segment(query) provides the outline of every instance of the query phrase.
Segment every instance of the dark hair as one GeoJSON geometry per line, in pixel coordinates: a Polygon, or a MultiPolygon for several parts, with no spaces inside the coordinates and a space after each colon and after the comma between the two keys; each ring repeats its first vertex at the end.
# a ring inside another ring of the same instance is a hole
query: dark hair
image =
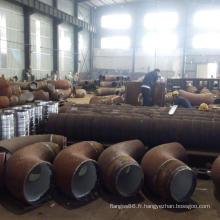
{"type": "Polygon", "coordinates": [[[160,72],[160,69],[157,68],[153,70],[156,72],[160,72]]]}

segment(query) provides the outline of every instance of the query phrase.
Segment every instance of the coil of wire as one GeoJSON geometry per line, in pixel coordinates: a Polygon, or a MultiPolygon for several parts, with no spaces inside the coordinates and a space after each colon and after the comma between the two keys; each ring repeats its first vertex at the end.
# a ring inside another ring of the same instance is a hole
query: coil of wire
{"type": "Polygon", "coordinates": [[[16,110],[15,114],[16,124],[16,132],[17,136],[28,136],[30,133],[30,131],[29,126],[30,128],[29,121],[30,123],[29,115],[29,111],[27,110],[16,110]]]}
{"type": "Polygon", "coordinates": [[[23,110],[27,110],[29,114],[29,131],[31,135],[32,133],[32,135],[36,133],[35,124],[35,107],[31,105],[23,105],[22,108],[23,110]]]}

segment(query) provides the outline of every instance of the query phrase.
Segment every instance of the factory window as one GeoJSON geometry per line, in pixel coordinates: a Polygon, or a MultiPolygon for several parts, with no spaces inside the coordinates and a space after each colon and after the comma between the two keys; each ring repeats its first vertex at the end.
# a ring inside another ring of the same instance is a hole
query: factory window
{"type": "Polygon", "coordinates": [[[149,13],[145,16],[144,21],[144,25],[147,29],[152,30],[159,31],[167,29],[166,30],[177,28],[176,27],[178,23],[178,14],[175,12],[158,12],[154,13],[149,13]]]}
{"type": "Polygon", "coordinates": [[[163,53],[167,53],[172,51],[176,49],[178,41],[177,36],[175,33],[171,33],[170,32],[166,33],[159,33],[161,34],[156,33],[152,33],[145,36],[143,40],[143,45],[144,49],[150,53],[154,53],[156,51],[163,53]]]}
{"type": "Polygon", "coordinates": [[[193,22],[194,26],[196,29],[196,33],[193,37],[192,44],[193,48],[210,49],[220,49],[220,40],[219,42],[220,36],[220,22],[219,24],[220,16],[220,10],[205,10],[203,11],[198,11],[194,16],[193,22]]]}
{"type": "Polygon", "coordinates": [[[159,52],[161,53],[165,53],[170,52],[176,49],[178,41],[177,36],[174,31],[178,24],[178,14],[175,12],[157,12],[155,13],[148,13],[144,18],[144,25],[145,27],[148,31],[147,35],[144,37],[143,42],[143,48],[147,51],[151,53],[159,52]]]}
{"type": "Polygon", "coordinates": [[[211,49],[220,49],[220,33],[206,33],[204,34],[198,34],[193,37],[193,41],[192,43],[194,48],[211,49]]]}
{"type": "Polygon", "coordinates": [[[220,30],[220,22],[219,24],[220,16],[220,10],[206,10],[204,11],[200,11],[196,13],[194,17],[194,21],[193,22],[196,27],[201,28],[208,30],[220,30]]]}
{"type": "Polygon", "coordinates": [[[101,26],[102,28],[113,29],[129,29],[131,25],[131,16],[127,14],[113,14],[115,15],[110,15],[102,16],[101,19],[101,26]]]}
{"type": "Polygon", "coordinates": [[[1,15],[0,18],[0,46],[1,62],[1,67],[3,68],[7,68],[7,36],[6,21],[6,17],[5,15],[1,15]]]}
{"type": "Polygon", "coordinates": [[[130,38],[125,36],[119,36],[117,37],[103,37],[101,40],[101,48],[106,49],[128,49],[130,46],[130,38]]]}

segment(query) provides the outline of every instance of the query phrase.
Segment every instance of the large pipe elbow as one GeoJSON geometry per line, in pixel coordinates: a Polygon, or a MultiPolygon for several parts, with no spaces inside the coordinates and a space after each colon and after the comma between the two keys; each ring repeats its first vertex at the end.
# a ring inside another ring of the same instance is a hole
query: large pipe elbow
{"type": "Polygon", "coordinates": [[[145,154],[142,160],[141,165],[143,169],[145,177],[145,185],[150,188],[156,193],[165,199],[172,199],[178,202],[180,202],[188,200],[194,191],[196,184],[196,177],[194,173],[191,168],[189,168],[186,164],[180,161],[186,159],[187,154],[184,148],[181,144],[174,142],[176,143],[170,143],[157,146],[152,149],[145,154]]]}
{"type": "Polygon", "coordinates": [[[47,135],[35,135],[22,137],[18,137],[8,140],[6,140],[0,141],[0,152],[6,152],[12,154],[18,150],[26,146],[39,142],[50,142],[58,144],[62,149],[66,144],[67,140],[66,137],[59,135],[49,134],[45,134],[47,135]]]}
{"type": "Polygon", "coordinates": [[[67,195],[74,198],[79,199],[87,195],[92,191],[96,184],[97,180],[96,161],[98,157],[103,150],[103,145],[97,142],[93,141],[83,141],[85,142],[80,142],[72,145],[66,148],[59,153],[55,159],[53,165],[56,178],[56,182],[60,189],[67,195]]]}
{"type": "Polygon", "coordinates": [[[139,165],[136,160],[140,159],[146,151],[146,148],[142,142],[138,140],[131,140],[129,141],[122,142],[111,146],[105,150],[100,156],[98,160],[98,164],[102,173],[103,180],[106,186],[110,191],[115,192],[123,197],[127,197],[132,196],[136,194],[140,188],[142,184],[144,175],[142,169],[139,165]]]}
{"type": "Polygon", "coordinates": [[[219,191],[220,191],[220,156],[218,156],[214,162],[213,162],[211,170],[211,177],[215,186],[216,190],[219,191]]]}
{"type": "Polygon", "coordinates": [[[36,143],[32,145],[27,146],[19,150],[12,155],[8,160],[6,164],[5,177],[5,184],[7,188],[11,193],[15,197],[20,200],[26,203],[31,204],[39,203],[48,193],[51,187],[51,183],[53,179],[52,162],[56,155],[61,149],[59,145],[54,143],[48,142],[42,142],[40,143],[36,143]]]}

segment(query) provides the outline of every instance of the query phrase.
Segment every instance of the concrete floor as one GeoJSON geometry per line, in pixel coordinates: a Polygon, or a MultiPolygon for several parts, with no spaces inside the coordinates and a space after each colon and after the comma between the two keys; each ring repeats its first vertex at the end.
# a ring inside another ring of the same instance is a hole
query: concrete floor
{"type": "Polygon", "coordinates": [[[142,208],[123,208],[125,209],[110,208],[110,204],[137,204],[147,205],[164,204],[165,202],[157,199],[154,195],[140,196],[130,199],[123,200],[108,193],[104,190],[96,194],[96,196],[91,199],[94,201],[86,202],[87,203],[64,199],[60,194],[55,196],[56,202],[53,200],[42,205],[42,206],[32,209],[24,209],[17,205],[12,198],[7,195],[0,198],[0,219],[6,220],[17,219],[27,220],[44,219],[58,220],[65,219],[90,220],[126,220],[131,219],[140,220],[157,219],[170,220],[175,219],[182,220],[193,220],[197,219],[202,220],[212,220],[220,218],[220,202],[215,197],[213,191],[213,183],[209,180],[199,180],[191,201],[187,204],[197,204],[210,205],[210,208],[206,209],[194,209],[190,210],[182,209],[164,209],[142,208]]]}

